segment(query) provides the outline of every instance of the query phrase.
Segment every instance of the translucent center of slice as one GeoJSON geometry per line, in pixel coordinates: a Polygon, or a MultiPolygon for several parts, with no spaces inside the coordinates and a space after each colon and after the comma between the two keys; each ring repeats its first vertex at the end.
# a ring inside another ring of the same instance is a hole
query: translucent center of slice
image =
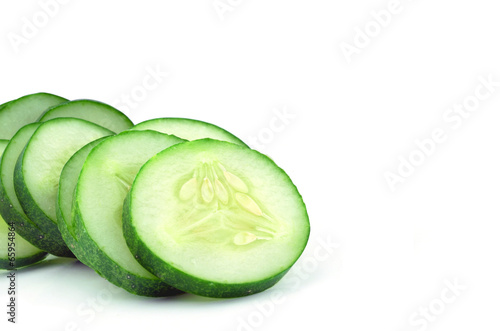
{"type": "Polygon", "coordinates": [[[176,224],[175,238],[179,241],[185,240],[202,239],[213,243],[243,246],[262,241],[275,239],[280,233],[281,222],[265,212],[266,208],[252,196],[250,183],[226,168],[219,161],[206,161],[196,167],[189,178],[180,180],[178,187],[178,197],[184,206],[182,213],[177,217],[176,224]]]}

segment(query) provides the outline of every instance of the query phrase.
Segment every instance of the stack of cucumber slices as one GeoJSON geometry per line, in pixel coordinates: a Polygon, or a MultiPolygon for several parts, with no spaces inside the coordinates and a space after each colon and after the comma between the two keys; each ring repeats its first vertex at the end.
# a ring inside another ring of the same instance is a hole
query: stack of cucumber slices
{"type": "Polygon", "coordinates": [[[287,174],[268,157],[250,148],[236,136],[213,124],[186,118],[164,118],[152,119],[135,125],[120,111],[106,104],[91,100],[68,100],[51,94],[37,93],[8,102],[0,106],[0,269],[11,269],[24,267],[42,260],[49,254],[62,257],[75,257],[112,283],[134,294],[145,296],[171,296],[186,292],[203,296],[220,298],[245,296],[263,291],[277,283],[301,255],[307,243],[310,230],[307,212],[301,196],[287,174]]]}

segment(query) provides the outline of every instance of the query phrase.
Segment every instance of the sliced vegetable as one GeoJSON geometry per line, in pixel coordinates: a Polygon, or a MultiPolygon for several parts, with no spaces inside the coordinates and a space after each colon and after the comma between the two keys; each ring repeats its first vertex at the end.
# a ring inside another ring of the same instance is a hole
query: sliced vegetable
{"type": "MultiPolygon", "coordinates": [[[[38,237],[42,239],[49,237],[52,241],[51,246],[43,249],[52,254],[60,256],[72,256],[71,252],[66,245],[57,226],[56,205],[59,180],[62,169],[71,156],[82,147],[88,143],[99,138],[113,134],[111,131],[93,123],[84,120],[73,118],[57,118],[41,124],[32,136],[18,160],[14,172],[14,187],[21,206],[28,217],[40,230],[38,237]]],[[[26,238],[31,241],[35,238],[26,238]]]]}
{"type": "Polygon", "coordinates": [[[60,104],[49,109],[40,117],[40,122],[44,122],[56,118],[67,117],[80,118],[104,127],[116,133],[129,129],[133,126],[132,121],[123,113],[111,106],[104,103],[92,100],[75,100],[60,104]]]}
{"type": "Polygon", "coordinates": [[[128,131],[109,138],[94,147],[86,159],[76,187],[73,213],[76,238],[81,249],[75,250],[75,255],[85,261],[101,275],[116,285],[132,293],[145,296],[166,296],[180,293],[177,289],[162,281],[142,267],[135,259],[127,247],[122,230],[122,214],[123,202],[128,192],[135,175],[146,161],[160,151],[183,141],[176,137],[152,131],[128,131]]]}
{"type": "Polygon", "coordinates": [[[140,263],[152,273],[175,287],[187,292],[210,297],[237,297],[260,292],[270,287],[282,278],[299,257],[306,246],[310,230],[307,212],[301,196],[287,174],[266,156],[256,151],[230,143],[209,139],[203,139],[176,145],[158,154],[144,165],[135,180],[124,206],[123,222],[125,238],[130,249],[140,263]]]}

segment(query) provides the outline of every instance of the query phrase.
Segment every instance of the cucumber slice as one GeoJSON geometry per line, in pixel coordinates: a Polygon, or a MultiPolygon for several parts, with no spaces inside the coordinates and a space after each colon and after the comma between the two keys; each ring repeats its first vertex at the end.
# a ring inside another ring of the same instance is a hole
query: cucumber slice
{"type": "Polygon", "coordinates": [[[13,101],[8,101],[10,102],[7,102],[3,104],[0,105],[0,110],[10,103],[11,102],[13,101]]]}
{"type": "Polygon", "coordinates": [[[35,132],[19,157],[14,172],[14,187],[21,206],[28,217],[41,231],[39,238],[52,237],[56,245],[45,249],[49,253],[60,256],[72,256],[71,252],[66,245],[57,226],[56,205],[59,179],[63,166],[75,152],[88,143],[102,137],[112,135],[111,131],[98,125],[84,120],[73,118],[58,118],[42,123],[35,132]]]}
{"type": "Polygon", "coordinates": [[[4,220],[14,224],[17,234],[23,237],[35,246],[43,250],[52,247],[54,244],[52,238],[43,236],[40,239],[41,231],[26,215],[23,210],[15,192],[14,185],[14,170],[17,161],[24,148],[35,131],[42,124],[38,123],[33,123],[25,126],[16,133],[10,141],[5,150],[0,163],[0,213],[4,220]]]}
{"type": "Polygon", "coordinates": [[[44,122],[56,118],[67,117],[80,118],[95,123],[108,129],[116,133],[129,129],[133,126],[132,121],[124,114],[111,106],[104,103],[92,100],[74,100],[53,107],[47,110],[40,118],[40,122],[44,122]]]}
{"type": "Polygon", "coordinates": [[[91,142],[83,147],[72,156],[65,165],[60,175],[57,203],[57,223],[63,239],[74,255],[79,257],[80,261],[86,265],[91,266],[89,261],[86,260],[76,238],[72,216],[72,209],[74,192],[84,163],[88,155],[93,148],[108,137],[104,137],[91,142]]]}
{"type": "MultiPolygon", "coordinates": [[[[15,226],[7,224],[0,215],[0,269],[15,269],[35,263],[45,258],[47,254],[29,243],[15,232],[15,226]],[[14,251],[9,252],[9,247],[13,247],[14,251]],[[12,237],[10,233],[15,233],[12,237]]],[[[5,140],[0,140],[0,157],[1,157],[9,141],[5,140]]]]}
{"type": "Polygon", "coordinates": [[[160,151],[173,145],[185,141],[176,137],[152,131],[127,131],[115,136],[108,138],[95,147],[88,156],[79,177],[75,193],[73,212],[76,236],[81,249],[74,252],[77,257],[89,262],[96,272],[116,285],[132,293],[145,296],[163,296],[176,294],[180,292],[166,284],[150,273],[139,264],[129,250],[123,237],[122,226],[122,213],[123,203],[135,175],[146,161],[160,151]]]}
{"type": "Polygon", "coordinates": [[[68,101],[68,100],[52,94],[44,93],[38,93],[25,96],[6,104],[0,111],[0,139],[11,139],[14,134],[22,127],[27,124],[37,121],[41,114],[50,107],[68,101]]]}
{"type": "Polygon", "coordinates": [[[168,134],[171,134],[189,141],[206,138],[210,138],[234,143],[240,145],[247,146],[244,142],[229,132],[213,124],[193,119],[179,118],[156,118],[158,119],[153,119],[142,122],[134,126],[131,130],[153,130],[168,134]]]}
{"type": "Polygon", "coordinates": [[[301,196],[287,174],[270,159],[256,151],[230,143],[208,139],[203,139],[176,145],[158,154],[144,165],[135,180],[124,204],[123,224],[125,238],[131,251],[145,268],[173,286],[187,292],[210,297],[238,297],[260,292],[272,286],[282,278],[300,256],[306,245],[310,230],[307,212],[301,196]]]}

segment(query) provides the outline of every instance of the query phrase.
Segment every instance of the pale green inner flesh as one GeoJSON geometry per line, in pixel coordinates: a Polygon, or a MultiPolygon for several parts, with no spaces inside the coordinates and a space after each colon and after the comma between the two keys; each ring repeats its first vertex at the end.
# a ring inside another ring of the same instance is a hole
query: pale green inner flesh
{"type": "MultiPolygon", "coordinates": [[[[38,253],[41,253],[42,251],[32,245],[20,236],[15,234],[14,238],[16,258],[29,257],[38,253]]],[[[10,243],[9,239],[9,228],[7,224],[4,220],[0,214],[0,259],[8,259],[8,243],[10,243]]],[[[7,144],[8,143],[4,141],[0,141],[0,158],[7,144]]]]}
{"type": "Polygon", "coordinates": [[[47,110],[48,108],[67,101],[67,100],[54,95],[41,93],[43,94],[34,94],[20,98],[9,103],[0,110],[0,139],[9,139],[23,126],[32,122],[36,122],[43,112],[47,110]]]}
{"type": "Polygon", "coordinates": [[[41,123],[54,118],[70,117],[83,119],[100,125],[116,133],[126,130],[132,127],[133,123],[122,113],[116,109],[106,104],[91,100],[74,100],[54,107],[47,111],[40,119],[41,123]]]}
{"type": "Polygon", "coordinates": [[[40,125],[40,123],[34,123],[25,126],[17,132],[9,143],[2,157],[0,170],[0,174],[5,192],[13,208],[22,216],[28,219],[21,206],[14,189],[14,170],[17,161],[24,148],[33,134],[40,125]]]}
{"type": "MultiPolygon", "coordinates": [[[[79,179],[76,191],[76,199],[84,225],[88,234],[105,254],[124,269],[136,275],[151,279],[158,279],[141,266],[130,252],[123,235],[122,220],[123,202],[138,171],[145,162],[157,153],[173,145],[184,141],[179,138],[152,131],[130,131],[107,139],[94,149],[89,155],[85,163],[79,179]]],[[[104,274],[110,270],[101,270],[104,274]]]]}
{"type": "Polygon", "coordinates": [[[62,220],[67,226],[71,233],[73,233],[73,228],[72,211],[74,191],[77,185],[79,176],[86,158],[94,146],[95,146],[103,140],[108,138],[103,138],[94,141],[86,145],[73,155],[63,168],[59,183],[58,202],[58,206],[61,212],[62,220]]]}
{"type": "Polygon", "coordinates": [[[244,145],[244,143],[236,137],[227,131],[215,125],[208,123],[196,120],[180,118],[160,118],[156,119],[150,120],[135,125],[131,130],[152,130],[168,134],[171,134],[190,141],[198,139],[209,138],[230,142],[240,145],[244,145]]]}
{"type": "Polygon", "coordinates": [[[280,235],[279,231],[283,226],[282,222],[267,214],[253,198],[249,192],[249,185],[242,179],[224,167],[219,161],[202,161],[194,170],[189,180],[181,179],[176,187],[181,187],[178,191],[178,196],[187,210],[182,216],[174,220],[172,234],[177,242],[184,240],[197,240],[201,239],[210,242],[221,244],[231,243],[237,245],[246,245],[258,240],[271,240],[280,235]]]}
{"type": "Polygon", "coordinates": [[[60,175],[63,167],[70,157],[83,146],[90,142],[99,138],[113,134],[112,132],[100,126],[80,119],[60,118],[43,123],[33,135],[26,148],[23,158],[23,166],[22,170],[26,187],[29,191],[38,207],[56,224],[56,202],[60,175]]]}
{"type": "Polygon", "coordinates": [[[309,224],[302,199],[288,177],[268,159],[257,152],[225,143],[198,141],[177,146],[160,154],[146,165],[137,177],[131,195],[131,216],[140,240],[162,260],[186,273],[202,279],[224,283],[241,283],[261,280],[275,275],[291,266],[305,247],[309,231],[309,224]]]}

